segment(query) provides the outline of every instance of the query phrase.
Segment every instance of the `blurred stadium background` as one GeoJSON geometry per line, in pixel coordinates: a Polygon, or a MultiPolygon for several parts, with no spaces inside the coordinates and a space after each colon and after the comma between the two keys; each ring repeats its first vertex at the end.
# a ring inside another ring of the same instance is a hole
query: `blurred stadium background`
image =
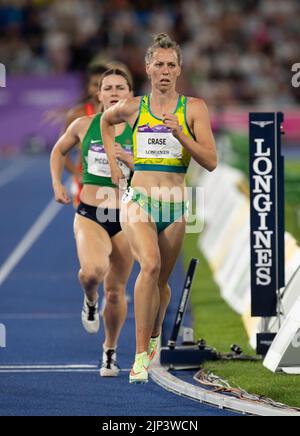
{"type": "Polygon", "coordinates": [[[7,68],[7,89],[1,92],[0,105],[1,151],[24,147],[31,136],[51,147],[59,127],[45,124],[43,116],[49,110],[69,107],[81,94],[80,79],[90,62],[118,60],[127,64],[134,76],[136,95],[147,92],[147,81],[144,72],[144,54],[152,35],[162,31],[170,33],[182,46],[184,55],[184,73],[179,86],[183,93],[202,97],[207,101],[213,117],[215,128],[227,127],[231,130],[246,130],[248,109],[283,110],[288,113],[288,142],[298,143],[300,136],[297,119],[300,91],[291,87],[291,66],[298,61],[300,31],[299,26],[300,6],[297,0],[278,1],[268,0],[229,0],[225,2],[217,0],[154,0],[150,2],[143,0],[130,1],[126,0],[52,0],[2,0],[0,6],[0,60],[7,68]],[[18,118],[18,132],[10,131],[11,118],[18,118]]]}
{"type": "MultiPolygon", "coordinates": [[[[294,273],[300,264],[300,88],[292,88],[292,65],[299,62],[300,21],[300,0],[275,1],[271,0],[151,0],[108,0],[1,0],[0,5],[0,61],[7,68],[7,87],[0,90],[0,170],[17,154],[50,152],[61,130],[67,110],[82,98],[85,71],[88,65],[115,60],[126,63],[134,76],[136,96],[148,91],[147,79],[144,72],[144,54],[153,34],[166,31],[182,45],[184,59],[184,71],[178,87],[183,94],[204,97],[209,107],[217,140],[223,175],[218,175],[215,182],[209,182],[204,173],[194,173],[192,179],[194,183],[217,188],[225,177],[236,182],[226,186],[230,191],[242,195],[231,208],[241,207],[241,202],[249,203],[247,195],[248,149],[248,111],[284,111],[286,119],[285,123],[284,152],[287,158],[286,182],[286,224],[289,235],[289,253],[288,278],[294,273]]],[[[187,263],[191,256],[202,257],[199,278],[193,296],[193,311],[196,333],[224,352],[232,342],[238,343],[249,353],[253,352],[249,346],[249,339],[257,327],[249,324],[249,258],[243,264],[244,270],[233,270],[231,283],[220,273],[231,270],[226,263],[227,253],[240,248],[241,238],[234,242],[235,230],[227,237],[225,246],[212,229],[214,204],[209,204],[205,235],[199,240],[199,235],[189,235],[186,240],[184,255],[187,263]],[[216,260],[210,250],[212,242],[223,249],[216,260]]],[[[276,379],[258,364],[208,364],[208,368],[249,390],[300,407],[300,383],[298,377],[281,377],[276,379]]],[[[248,233],[249,217],[246,212],[239,224],[244,233],[248,233]]],[[[219,200],[223,196],[219,189],[219,200]]]]}

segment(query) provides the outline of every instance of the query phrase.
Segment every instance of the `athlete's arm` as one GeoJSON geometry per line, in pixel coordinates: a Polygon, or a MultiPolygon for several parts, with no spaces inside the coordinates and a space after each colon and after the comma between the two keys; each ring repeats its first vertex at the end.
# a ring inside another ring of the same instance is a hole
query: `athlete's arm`
{"type": "Polygon", "coordinates": [[[78,166],[79,165],[74,164],[74,163],[70,157],[66,156],[65,161],[65,169],[71,174],[77,177],[82,177],[82,174],[78,166]]]}
{"type": "Polygon", "coordinates": [[[177,117],[173,115],[166,115],[164,119],[165,124],[172,129],[173,134],[180,142],[183,146],[192,156],[197,163],[209,171],[214,171],[217,166],[217,155],[216,146],[212,131],[208,110],[204,101],[199,99],[194,99],[188,102],[187,112],[188,118],[191,122],[191,126],[195,137],[195,139],[190,138],[181,131],[177,117]]]}
{"type": "MultiPolygon", "coordinates": [[[[65,125],[64,132],[68,131],[67,130],[74,121],[79,118],[85,115],[81,105],[73,109],[69,110],[66,120],[65,125]]],[[[66,156],[65,163],[65,169],[74,176],[81,177],[82,175],[78,167],[72,160],[69,156],[66,156]]]]}
{"type": "Polygon", "coordinates": [[[103,142],[108,158],[110,164],[112,176],[112,181],[115,185],[120,186],[120,181],[124,179],[124,176],[122,172],[117,163],[117,159],[115,145],[115,130],[114,126],[126,122],[132,126],[133,124],[132,120],[134,116],[138,114],[139,106],[140,99],[136,98],[129,98],[121,101],[116,105],[107,110],[103,115],[101,119],[101,130],[103,142]]]}
{"type": "Polygon", "coordinates": [[[70,204],[70,200],[68,196],[67,191],[62,184],[62,176],[65,165],[66,156],[78,143],[79,139],[79,130],[82,123],[82,118],[72,123],[67,130],[55,145],[52,151],[50,161],[51,174],[53,187],[56,201],[63,204],[70,204]]]}

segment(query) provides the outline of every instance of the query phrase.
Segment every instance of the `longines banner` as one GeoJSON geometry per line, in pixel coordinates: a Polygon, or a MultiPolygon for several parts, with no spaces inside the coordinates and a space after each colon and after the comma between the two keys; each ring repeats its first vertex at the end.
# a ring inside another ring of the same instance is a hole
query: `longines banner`
{"type": "Polygon", "coordinates": [[[252,304],[252,316],[263,317],[277,316],[277,295],[279,290],[285,286],[284,213],[284,160],[281,150],[281,139],[282,135],[281,126],[284,117],[282,113],[250,113],[250,186],[251,208],[251,282],[252,304]]]}

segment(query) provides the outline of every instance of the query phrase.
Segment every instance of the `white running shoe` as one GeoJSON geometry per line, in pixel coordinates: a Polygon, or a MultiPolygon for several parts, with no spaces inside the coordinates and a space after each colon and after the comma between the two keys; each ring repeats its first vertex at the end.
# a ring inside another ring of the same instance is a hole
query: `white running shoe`
{"type": "Polygon", "coordinates": [[[96,334],[99,332],[100,326],[100,322],[99,309],[98,302],[94,304],[96,305],[91,306],[88,302],[88,301],[85,295],[81,317],[83,326],[86,331],[90,334],[96,334]]]}
{"type": "Polygon", "coordinates": [[[100,371],[101,378],[102,377],[117,377],[120,373],[120,368],[117,362],[117,358],[116,351],[114,350],[108,350],[107,352],[103,351],[102,367],[100,371]]]}

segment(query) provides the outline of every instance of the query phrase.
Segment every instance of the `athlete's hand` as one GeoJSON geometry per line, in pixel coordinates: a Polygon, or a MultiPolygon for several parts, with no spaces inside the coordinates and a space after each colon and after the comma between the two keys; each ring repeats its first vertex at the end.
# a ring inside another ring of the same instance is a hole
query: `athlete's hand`
{"type": "Polygon", "coordinates": [[[68,195],[67,190],[62,184],[56,184],[53,186],[55,197],[56,202],[60,203],[61,204],[68,205],[72,202],[71,201],[68,195]]]}
{"type": "Polygon", "coordinates": [[[172,114],[164,114],[163,119],[165,126],[171,129],[173,135],[176,137],[180,134],[181,130],[181,129],[178,118],[176,115],[172,114]]]}
{"type": "Polygon", "coordinates": [[[126,163],[128,159],[128,155],[127,154],[121,146],[120,144],[115,144],[115,152],[117,159],[118,159],[123,162],[126,163]]]}
{"type": "Polygon", "coordinates": [[[127,188],[127,181],[125,178],[123,173],[117,164],[115,164],[111,169],[112,181],[114,185],[118,186],[120,190],[125,191],[127,188]]]}

